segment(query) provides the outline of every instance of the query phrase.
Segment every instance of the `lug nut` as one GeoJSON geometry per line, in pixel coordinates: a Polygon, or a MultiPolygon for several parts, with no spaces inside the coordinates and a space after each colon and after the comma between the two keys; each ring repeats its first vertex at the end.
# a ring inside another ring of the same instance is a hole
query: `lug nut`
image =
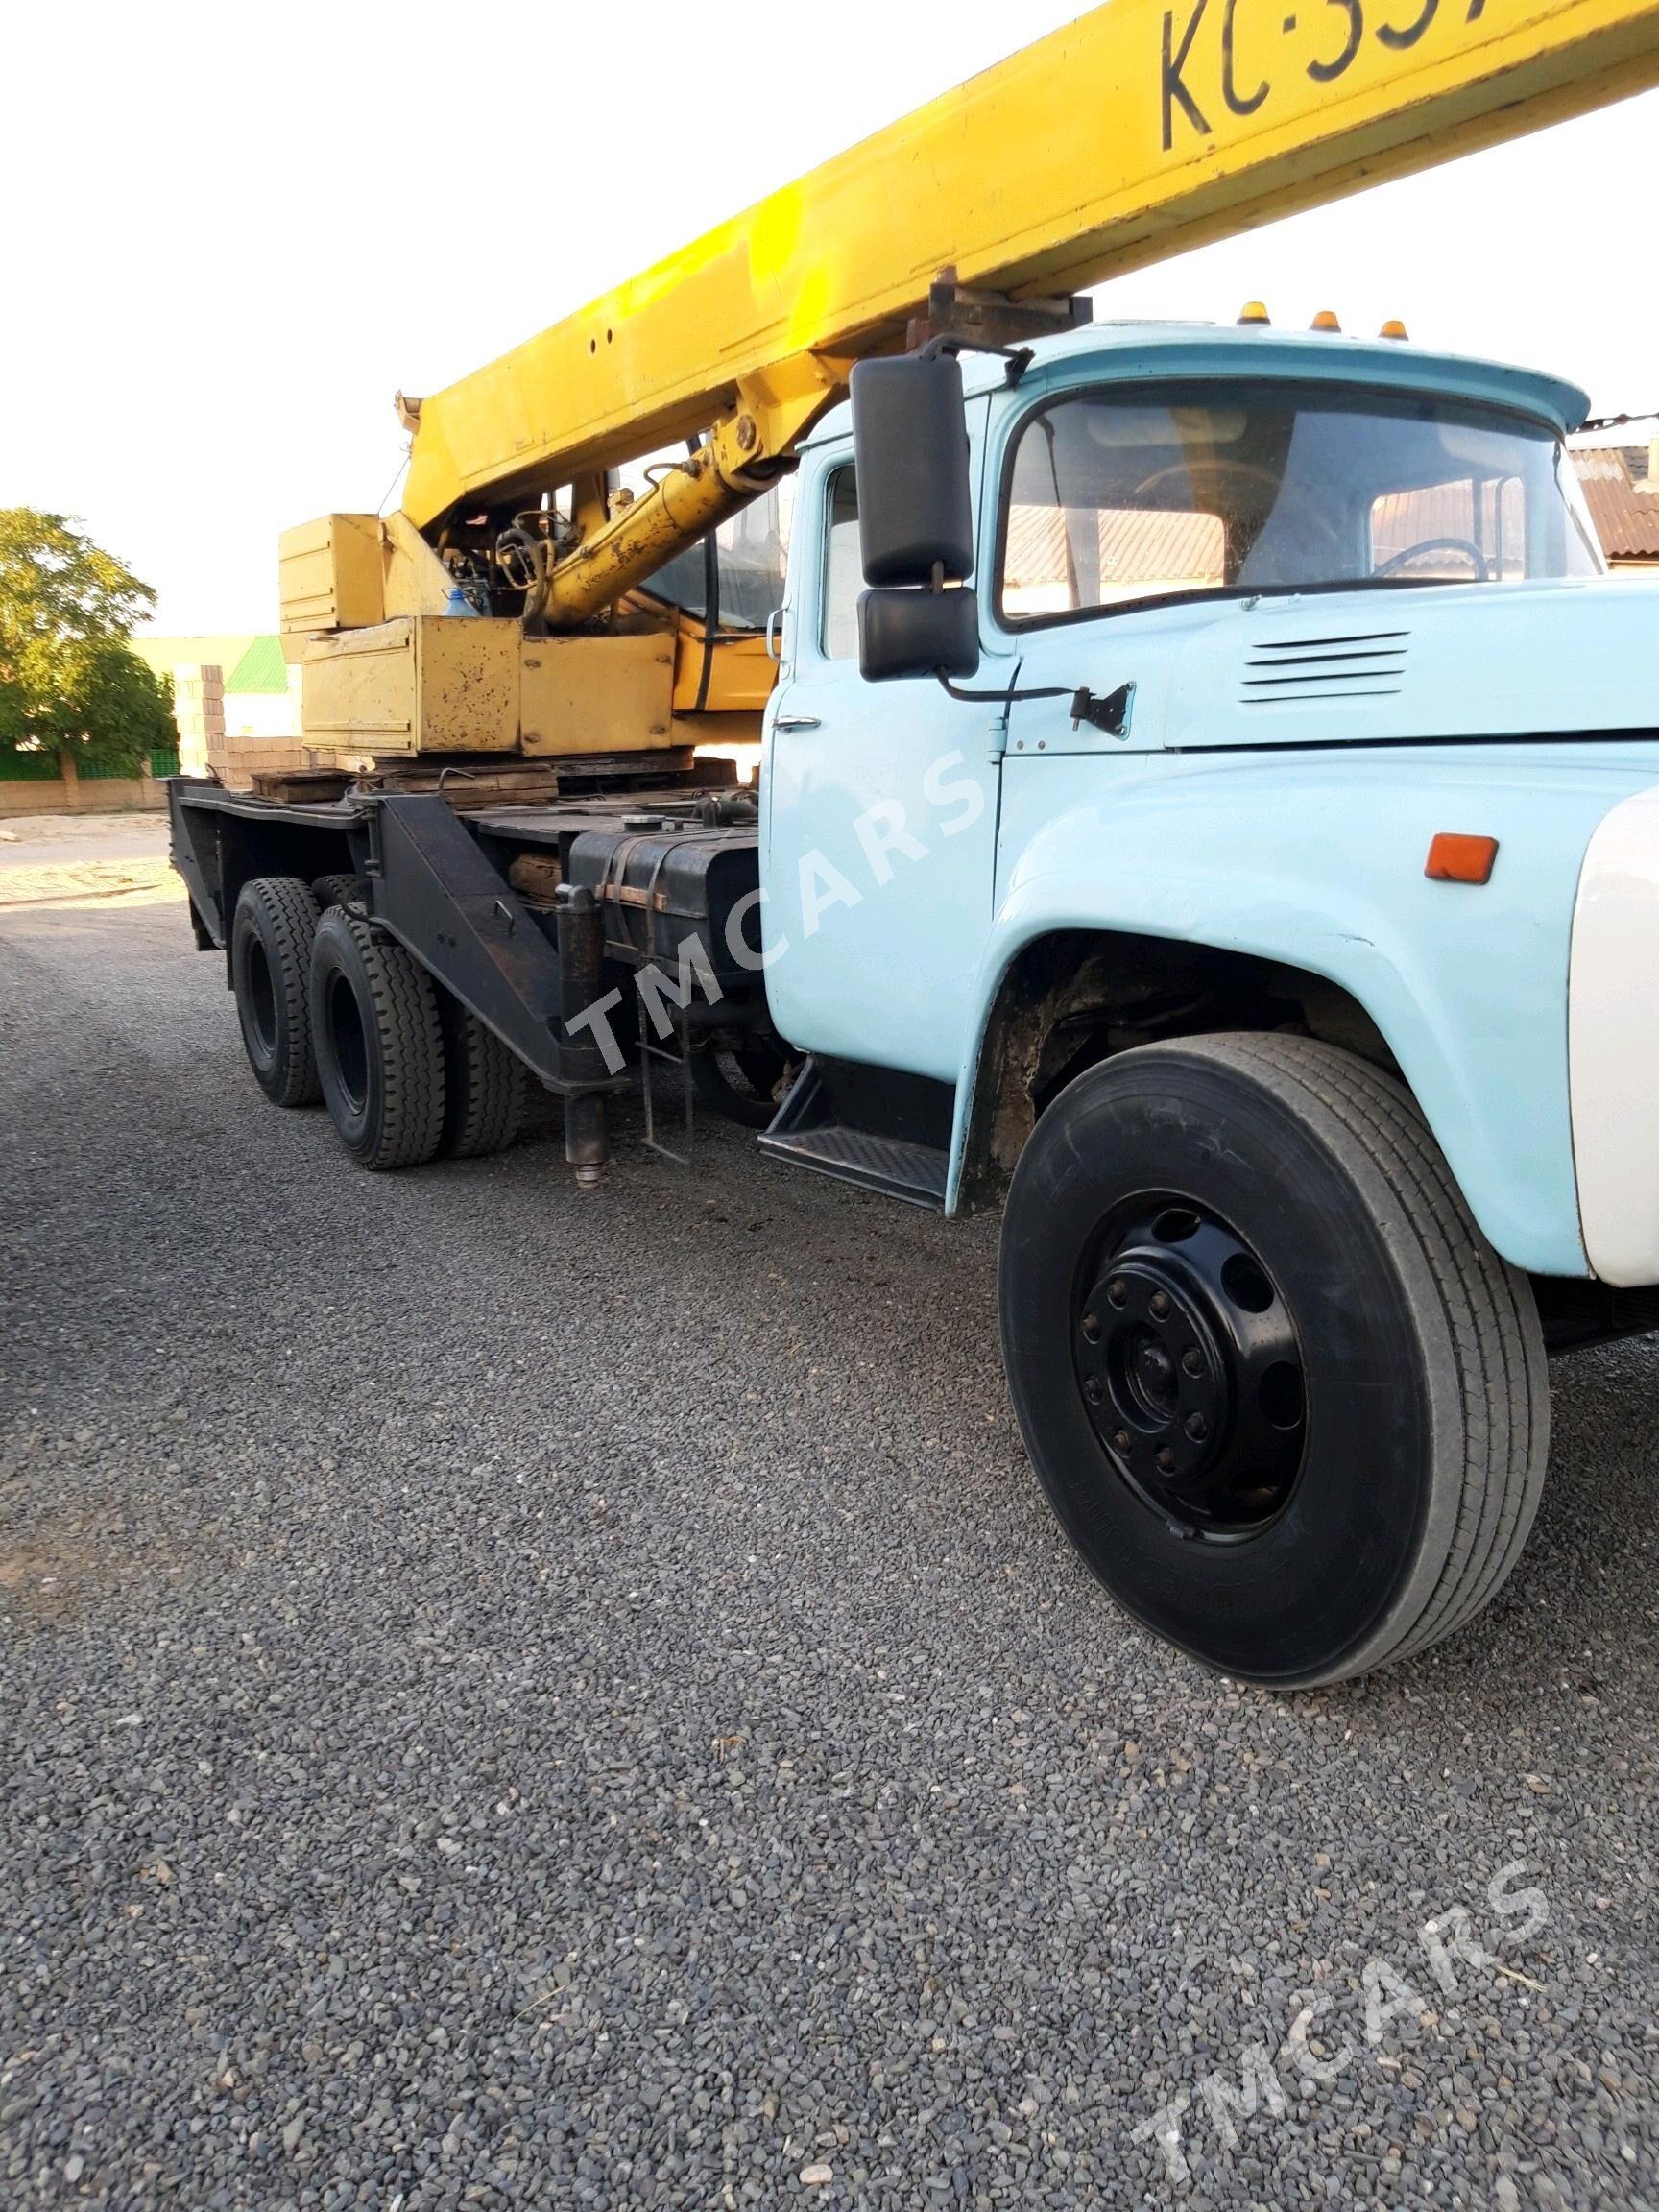
{"type": "Polygon", "coordinates": [[[1174,1474],[1178,1466],[1177,1455],[1173,1450],[1166,1449],[1159,1453],[1157,1460],[1158,1468],[1166,1475],[1174,1474]]]}
{"type": "Polygon", "coordinates": [[[1166,1293],[1158,1292],[1150,1300],[1150,1310],[1154,1317],[1160,1320],[1166,1319],[1171,1311],[1171,1302],[1166,1293]]]}
{"type": "Polygon", "coordinates": [[[1132,1448],[1132,1438],[1126,1430],[1119,1429],[1115,1433],[1112,1439],[1113,1448],[1121,1455],[1127,1455],[1132,1448]]]}
{"type": "Polygon", "coordinates": [[[1097,1379],[1092,1379],[1085,1384],[1085,1395],[1090,1406],[1097,1407],[1102,1403],[1104,1395],[1103,1386],[1097,1379]]]}
{"type": "Polygon", "coordinates": [[[1182,1362],[1184,1372],[1190,1379],[1201,1379],[1206,1371],[1206,1364],[1202,1354],[1196,1348],[1187,1351],[1182,1362]]]}
{"type": "Polygon", "coordinates": [[[1098,1314],[1090,1313],[1085,1316],[1082,1325],[1082,1333],[1086,1340],[1092,1345],[1100,1343],[1102,1333],[1102,1327],[1098,1314]]]}
{"type": "Polygon", "coordinates": [[[1186,1425],[1186,1433],[1192,1442],[1201,1444],[1208,1439],[1210,1432],[1209,1423],[1202,1414],[1193,1414],[1186,1425]]]}
{"type": "Polygon", "coordinates": [[[1128,1306],[1130,1293],[1128,1285],[1122,1278],[1114,1280],[1108,1286],[1108,1298],[1114,1308],[1120,1310],[1128,1306]]]}

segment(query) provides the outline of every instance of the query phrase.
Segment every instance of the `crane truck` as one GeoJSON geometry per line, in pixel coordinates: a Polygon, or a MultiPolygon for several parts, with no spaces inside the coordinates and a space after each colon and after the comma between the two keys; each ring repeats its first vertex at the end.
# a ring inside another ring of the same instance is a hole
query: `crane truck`
{"type": "MultiPolygon", "coordinates": [[[[1035,1474],[1077,1552],[1133,1617],[1216,1670],[1277,1686],[1325,1686],[1424,1650],[1480,1614],[1512,1571],[1535,1517],[1549,1455],[1549,1355],[1659,1326],[1659,599],[1604,573],[1566,449],[1587,397],[1556,376],[1419,350],[1404,332],[1284,331],[1254,304],[1236,327],[1096,325],[1085,288],[1121,270],[1601,103],[1659,79],[1659,5],[1632,0],[1112,0],[452,388],[397,404],[413,444],[400,512],[331,515],[282,541],[282,620],[314,767],[237,792],[208,778],[171,783],[172,842],[201,948],[223,956],[253,1074],[279,1108],[325,1103],[350,1155],[379,1171],[488,1153],[511,1142],[529,1082],[559,1097],[578,1185],[601,1183],[617,1092],[643,1088],[648,1140],[667,1149],[699,1104],[752,1125],[766,1159],[955,1215],[1001,1208],[1000,1318],[1007,1380],[1035,1474]],[[753,788],[723,755],[737,741],[761,748],[753,788]]],[[[605,1233],[573,1200],[570,1238],[605,1233]]]]}

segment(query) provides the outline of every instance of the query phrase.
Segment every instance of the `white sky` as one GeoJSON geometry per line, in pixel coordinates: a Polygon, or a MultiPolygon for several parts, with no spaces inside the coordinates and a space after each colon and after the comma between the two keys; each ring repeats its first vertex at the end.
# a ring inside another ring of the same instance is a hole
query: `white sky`
{"type": "MultiPolygon", "coordinates": [[[[768,12],[715,16],[646,0],[587,10],[565,0],[485,7],[476,0],[53,0],[11,11],[0,108],[0,501],[73,513],[160,590],[164,632],[252,632],[276,627],[276,539],[283,526],[331,509],[376,509],[398,469],[403,445],[389,399],[450,382],[846,145],[1079,12],[1079,0],[777,0],[768,12]],[[698,137],[699,104],[712,94],[718,127],[698,137]]],[[[1329,304],[1357,331],[1404,314],[1418,341],[1556,369],[1587,384],[1599,412],[1659,407],[1659,244],[1652,222],[1659,93],[1617,109],[1142,273],[1108,289],[1098,312],[1231,318],[1254,295],[1293,326],[1329,304]]]]}

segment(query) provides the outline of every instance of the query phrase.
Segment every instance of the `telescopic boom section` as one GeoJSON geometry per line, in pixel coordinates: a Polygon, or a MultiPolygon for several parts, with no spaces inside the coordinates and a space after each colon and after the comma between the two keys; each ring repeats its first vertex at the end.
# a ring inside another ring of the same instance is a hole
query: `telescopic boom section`
{"type": "Polygon", "coordinates": [[[421,408],[405,510],[428,533],[466,509],[541,493],[698,433],[706,442],[692,484],[673,478],[605,523],[552,572],[546,617],[554,625],[581,622],[745,501],[845,387],[855,359],[900,348],[943,270],[966,288],[1022,300],[1070,291],[1270,219],[1519,134],[1659,82],[1659,0],[1112,0],[833,160],[421,408]]]}

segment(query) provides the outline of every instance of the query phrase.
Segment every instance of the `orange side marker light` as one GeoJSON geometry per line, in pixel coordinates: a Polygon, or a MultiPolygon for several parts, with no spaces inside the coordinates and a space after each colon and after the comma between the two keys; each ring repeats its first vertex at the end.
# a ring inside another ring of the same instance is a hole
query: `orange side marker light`
{"type": "Polygon", "coordinates": [[[1500,850],[1500,841],[1490,837],[1443,833],[1434,838],[1430,851],[1426,874],[1430,880],[1485,886],[1491,882],[1500,850]]]}

